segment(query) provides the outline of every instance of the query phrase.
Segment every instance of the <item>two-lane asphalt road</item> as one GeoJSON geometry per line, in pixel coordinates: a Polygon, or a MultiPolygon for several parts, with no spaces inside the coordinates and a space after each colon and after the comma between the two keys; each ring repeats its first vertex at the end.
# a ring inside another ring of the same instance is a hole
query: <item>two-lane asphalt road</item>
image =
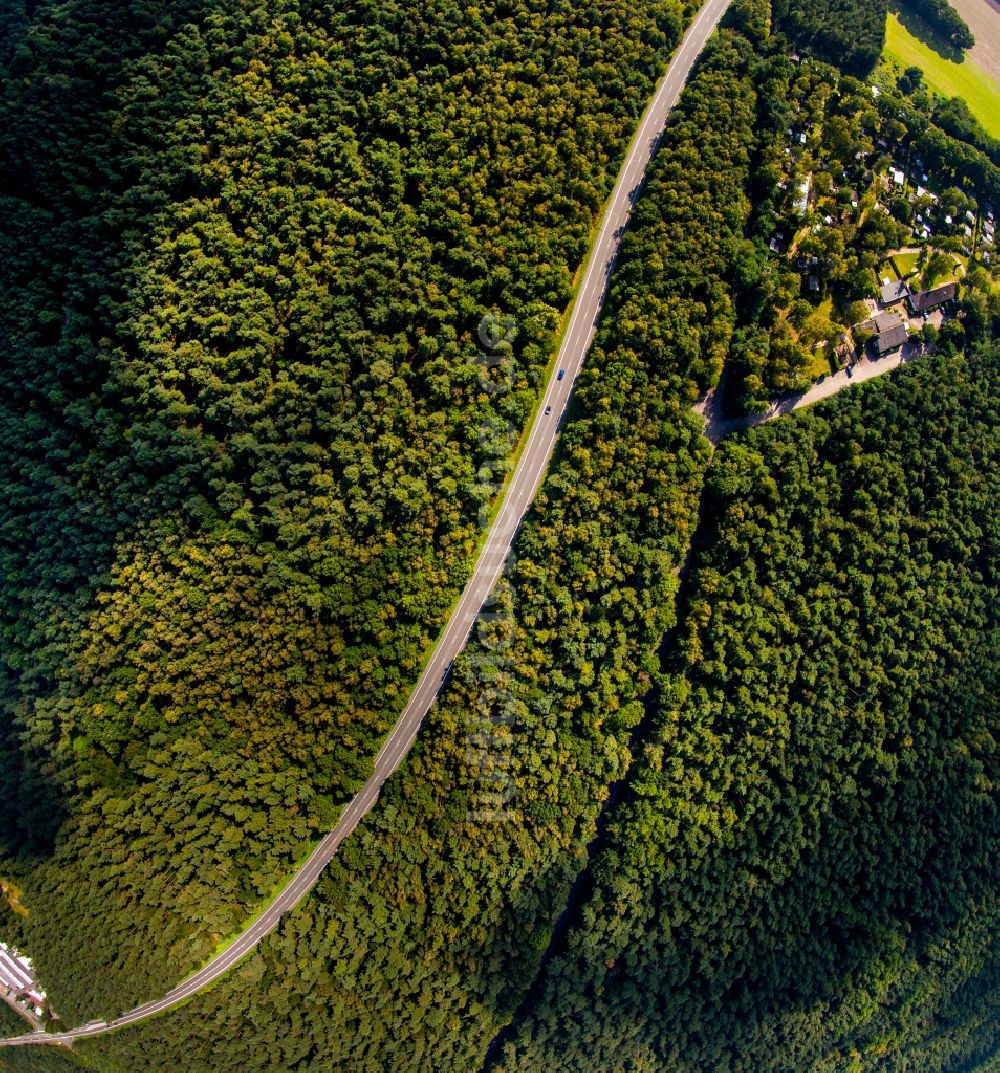
{"type": "Polygon", "coordinates": [[[174,1007],[213,982],[243,958],[277,925],[281,917],[304,899],[343,842],[372,807],[384,785],[413,744],[422,721],[439,692],[448,668],[467,640],[476,619],[500,575],[518,527],[539,488],[557,438],[560,420],[590,345],[630,208],[669,112],[676,101],[701,50],[731,0],[706,0],[675,54],[643,116],[607,206],[575,300],[557,362],[498,513],[465,588],[399,720],[376,759],[373,774],[345,808],[336,826],[320,843],[277,896],[229,946],[160,999],[144,1003],[111,1022],[93,1022],[62,1033],[33,1033],[0,1041],[0,1046],[42,1043],[66,1044],[142,1021],[174,1007]]]}

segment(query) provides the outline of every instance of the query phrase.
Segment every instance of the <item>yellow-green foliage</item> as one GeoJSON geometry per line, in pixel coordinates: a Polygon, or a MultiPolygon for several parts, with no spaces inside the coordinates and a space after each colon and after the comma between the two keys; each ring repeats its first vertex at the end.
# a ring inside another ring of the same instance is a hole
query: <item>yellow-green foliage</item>
{"type": "Polygon", "coordinates": [[[73,1],[7,11],[0,27],[0,452],[0,842],[33,913],[19,925],[63,1016],[105,1014],[172,984],[257,904],[360,784],[468,570],[484,513],[532,404],[573,275],[654,78],[685,19],[679,0],[544,5],[366,0],[344,5],[187,0],[169,5],[73,1]],[[514,318],[517,338],[493,385],[484,381],[476,327],[489,309],[514,318]]]}

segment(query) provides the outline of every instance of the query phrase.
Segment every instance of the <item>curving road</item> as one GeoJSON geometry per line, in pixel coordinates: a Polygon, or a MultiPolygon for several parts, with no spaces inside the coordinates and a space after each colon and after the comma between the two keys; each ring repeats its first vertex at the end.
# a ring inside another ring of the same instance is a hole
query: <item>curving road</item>
{"type": "Polygon", "coordinates": [[[669,112],[679,96],[694,63],[731,0],[707,0],[681,42],[644,113],[608,203],[579,288],[556,364],[499,512],[489,532],[471,576],[401,716],[376,759],[372,775],[345,808],[335,828],[323,838],[281,892],[229,946],[161,998],[143,1004],[109,1022],[95,1021],[62,1033],[37,1032],[1,1040],[0,1046],[35,1044],[71,1044],[74,1040],[100,1035],[152,1017],[178,1005],[212,983],[253,950],[277,925],[282,916],[303,901],[341,845],[373,806],[383,786],[412,746],[422,721],[437,696],[451,664],[464,645],[487,598],[501,574],[516,532],[540,485],[558,435],[559,423],[590,345],[628,214],[669,112]]]}

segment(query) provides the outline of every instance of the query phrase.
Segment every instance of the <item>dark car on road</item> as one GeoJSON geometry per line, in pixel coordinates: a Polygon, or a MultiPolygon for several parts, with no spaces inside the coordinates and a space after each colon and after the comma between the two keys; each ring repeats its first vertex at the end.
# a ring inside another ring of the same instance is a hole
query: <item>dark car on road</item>
{"type": "Polygon", "coordinates": [[[560,369],[558,373],[557,380],[562,380],[565,374],[565,370],[564,369],[560,369]]]}

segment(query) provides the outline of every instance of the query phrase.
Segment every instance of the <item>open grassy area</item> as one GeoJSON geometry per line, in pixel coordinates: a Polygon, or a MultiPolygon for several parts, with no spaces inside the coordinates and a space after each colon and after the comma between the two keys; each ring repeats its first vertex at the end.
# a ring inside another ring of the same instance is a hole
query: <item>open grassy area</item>
{"type": "Polygon", "coordinates": [[[892,259],[892,263],[895,268],[897,274],[900,279],[906,279],[909,275],[915,271],[919,255],[916,253],[901,253],[895,255],[892,259]]]}
{"type": "Polygon", "coordinates": [[[887,17],[885,46],[882,60],[895,67],[897,74],[909,66],[918,66],[924,73],[926,84],[930,90],[946,97],[958,96],[965,100],[973,114],[992,136],[1000,138],[1000,87],[967,56],[960,65],[945,58],[907,30],[891,11],[887,17]]]}

